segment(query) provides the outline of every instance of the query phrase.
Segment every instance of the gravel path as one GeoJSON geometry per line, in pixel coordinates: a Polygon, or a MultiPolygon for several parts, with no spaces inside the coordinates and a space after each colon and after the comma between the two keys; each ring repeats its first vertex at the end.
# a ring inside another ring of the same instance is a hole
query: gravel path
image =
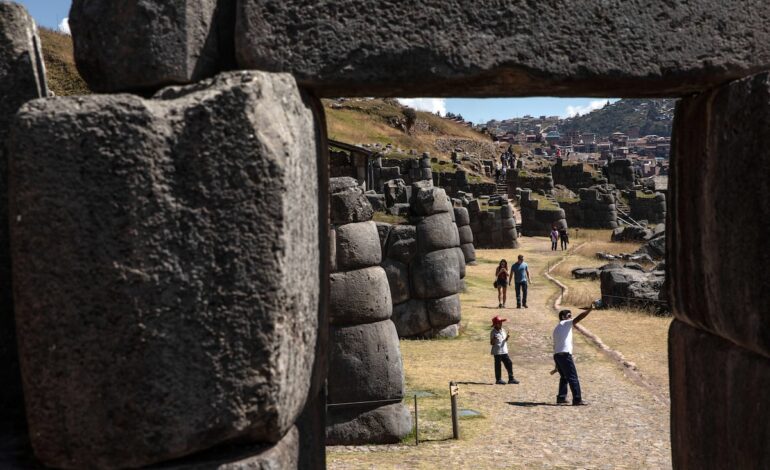
{"type": "MultiPolygon", "coordinates": [[[[498,310],[491,289],[480,287],[492,283],[470,282],[468,292],[462,297],[464,322],[468,322],[468,334],[454,341],[453,352],[440,358],[429,357],[431,349],[428,343],[418,355],[405,353],[404,360],[407,377],[424,362],[439,361],[446,364],[446,375],[435,380],[434,388],[443,388],[450,379],[480,384],[461,384],[460,407],[480,411],[485,418],[461,422],[462,437],[459,441],[447,440],[421,443],[418,447],[411,445],[349,447],[329,447],[328,466],[333,469],[384,468],[670,468],[669,417],[668,403],[658,397],[667,394],[667,390],[652,391],[627,378],[617,364],[576,332],[574,336],[576,362],[584,397],[589,407],[555,406],[558,376],[547,373],[553,368],[551,332],[557,320],[551,306],[558,289],[543,276],[546,265],[559,260],[560,252],[550,252],[548,239],[526,238],[520,251],[526,256],[536,281],[530,290],[530,308],[498,310]],[[512,332],[511,355],[519,385],[493,385],[492,363],[487,344],[479,332],[487,331],[489,318],[500,313],[511,319],[506,325],[512,332]]],[[[469,280],[491,278],[496,265],[482,260],[497,261],[501,257],[514,258],[510,250],[477,250],[477,256],[483,261],[468,269],[469,280]]],[[[592,322],[601,322],[600,312],[594,312],[584,321],[589,330],[592,322]]],[[[622,351],[632,361],[634,351],[622,351]]]]}

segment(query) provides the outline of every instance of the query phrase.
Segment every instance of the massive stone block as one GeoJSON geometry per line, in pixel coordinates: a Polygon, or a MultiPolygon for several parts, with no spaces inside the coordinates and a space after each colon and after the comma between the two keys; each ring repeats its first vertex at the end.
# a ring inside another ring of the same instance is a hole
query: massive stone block
{"type": "Polygon", "coordinates": [[[328,403],[338,404],[376,400],[392,400],[400,403],[404,393],[404,384],[402,366],[397,332],[393,322],[389,319],[381,322],[352,326],[332,327],[330,333],[330,360],[328,386],[328,403]]]}
{"type": "Polygon", "coordinates": [[[425,253],[442,249],[456,247],[460,245],[460,241],[457,227],[453,221],[449,212],[432,215],[424,218],[416,224],[416,228],[417,248],[419,252],[425,253]]]}
{"type": "Polygon", "coordinates": [[[410,207],[413,214],[417,216],[429,216],[435,214],[447,212],[453,212],[451,202],[446,193],[442,188],[434,187],[431,181],[420,181],[412,185],[412,192],[410,200],[410,207]]]}
{"type": "Polygon", "coordinates": [[[499,96],[501,91],[522,95],[605,96],[677,96],[707,88],[767,67],[770,62],[770,33],[766,4],[761,1],[740,1],[725,7],[717,3],[680,0],[659,3],[614,0],[599,2],[594,0],[548,3],[442,0],[396,3],[383,0],[365,3],[352,1],[312,4],[299,0],[281,1],[239,0],[236,31],[237,55],[240,67],[293,72],[300,83],[325,96],[458,96],[499,96]],[[391,27],[372,29],[372,18],[391,27]]]}
{"type": "Polygon", "coordinates": [[[11,122],[19,107],[29,100],[46,96],[48,92],[40,44],[35,23],[23,7],[13,3],[0,2],[0,384],[0,425],[7,420],[15,422],[23,421],[24,410],[16,344],[11,278],[11,264],[9,238],[7,194],[8,190],[8,178],[6,142],[11,122]]]}
{"type": "Polygon", "coordinates": [[[290,429],[305,403],[313,365],[319,307],[319,221],[317,167],[306,162],[320,152],[313,115],[289,75],[233,72],[190,87],[165,89],[152,100],[122,95],[36,100],[22,107],[13,128],[10,149],[10,219],[17,326],[30,434],[37,457],[48,465],[67,468],[139,466],[183,456],[234,439],[276,443],[290,429]]]}
{"type": "Polygon", "coordinates": [[[728,341],[675,320],[671,326],[669,334],[669,367],[671,394],[671,424],[672,458],[674,468],[686,469],[695,468],[770,468],[770,402],[767,398],[767,391],[770,387],[770,360],[766,357],[755,354],[728,341]]]}
{"type": "Polygon", "coordinates": [[[676,316],[687,323],[726,338],[757,353],[770,357],[770,289],[763,271],[770,263],[770,252],[767,248],[767,222],[770,218],[770,165],[764,156],[770,125],[770,74],[764,73],[722,86],[714,91],[680,101],[676,114],[673,146],[670,209],[667,234],[668,267],[671,278],[671,297],[676,316]]]}
{"type": "Polygon", "coordinates": [[[407,225],[397,225],[392,228],[389,235],[385,252],[388,258],[391,258],[405,264],[409,264],[417,252],[416,241],[416,230],[415,226],[407,225]]]}
{"type": "Polygon", "coordinates": [[[452,210],[454,211],[455,221],[458,227],[461,227],[470,224],[470,218],[469,213],[467,208],[463,207],[456,207],[452,210]]]}
{"type": "Polygon", "coordinates": [[[426,301],[426,309],[431,326],[436,329],[441,329],[450,325],[459,323],[461,319],[461,309],[460,300],[458,295],[453,295],[447,297],[426,301]]]}
{"type": "Polygon", "coordinates": [[[402,303],[394,306],[392,320],[396,327],[398,335],[403,338],[417,336],[429,332],[431,328],[424,300],[413,300],[402,303]]]}
{"type": "Polygon", "coordinates": [[[411,415],[408,409],[400,403],[382,406],[372,405],[363,405],[350,408],[330,406],[328,410],[327,445],[395,444],[399,443],[403,437],[409,434],[413,428],[411,415]]]}
{"type": "Polygon", "coordinates": [[[74,51],[79,71],[91,89],[100,92],[110,92],[132,90],[154,90],[167,85],[190,83],[212,76],[221,71],[234,68],[234,2],[227,0],[126,0],[122,1],[74,0],[70,12],[69,21],[73,36],[74,51]]]}
{"type": "Polygon", "coordinates": [[[382,251],[377,226],[373,221],[341,225],[336,227],[336,254],[337,258],[336,269],[341,270],[349,270],[372,266],[379,264],[382,259],[382,251]]]}
{"type": "Polygon", "coordinates": [[[373,210],[371,205],[365,196],[363,190],[356,185],[356,180],[346,177],[332,178],[329,185],[330,199],[331,222],[334,224],[345,224],[350,223],[371,221],[373,214],[373,210]]]}
{"type": "Polygon", "coordinates": [[[409,271],[407,265],[391,259],[387,259],[382,263],[382,267],[387,275],[390,293],[393,304],[397,304],[408,301],[410,297],[409,271]]]}
{"type": "Polygon", "coordinates": [[[329,303],[330,323],[335,324],[353,324],[378,322],[390,318],[392,311],[391,294],[387,274],[380,265],[367,268],[345,272],[334,273],[330,275],[330,296],[329,303]]]}
{"type": "Polygon", "coordinates": [[[415,298],[430,299],[445,297],[462,291],[462,283],[456,249],[452,248],[433,252],[415,257],[410,267],[410,280],[415,298]]]}

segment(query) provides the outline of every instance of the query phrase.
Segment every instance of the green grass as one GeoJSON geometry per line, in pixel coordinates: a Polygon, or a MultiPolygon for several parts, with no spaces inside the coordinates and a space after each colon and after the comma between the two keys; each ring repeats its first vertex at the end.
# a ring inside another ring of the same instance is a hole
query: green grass
{"type": "Polygon", "coordinates": [[[539,201],[538,206],[538,210],[553,211],[559,210],[560,208],[557,204],[543,196],[534,192],[531,193],[531,198],[539,201]]]}
{"type": "Polygon", "coordinates": [[[641,191],[636,191],[636,198],[641,199],[653,199],[657,196],[656,195],[655,193],[651,194],[647,194],[641,191]]]}
{"type": "Polygon", "coordinates": [[[398,215],[393,215],[382,212],[374,212],[373,217],[373,221],[378,222],[387,223],[395,225],[408,224],[408,218],[398,215]]]}

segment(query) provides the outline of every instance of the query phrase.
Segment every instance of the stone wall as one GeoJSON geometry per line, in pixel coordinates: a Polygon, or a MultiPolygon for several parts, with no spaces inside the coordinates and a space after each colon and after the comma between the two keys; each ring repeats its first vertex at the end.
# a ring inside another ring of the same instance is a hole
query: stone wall
{"type": "Polygon", "coordinates": [[[666,196],[662,193],[657,193],[649,194],[634,190],[630,190],[623,193],[627,198],[629,202],[630,212],[630,216],[637,221],[642,220],[647,220],[650,224],[664,223],[666,219],[666,196]]]}
{"type": "Polygon", "coordinates": [[[549,193],[553,191],[554,187],[554,180],[550,172],[539,172],[523,169],[507,171],[507,182],[508,194],[515,194],[517,189],[527,188],[536,191],[541,190],[549,193]]]}
{"type": "Polygon", "coordinates": [[[474,242],[474,246],[481,248],[518,248],[518,235],[516,227],[516,222],[513,215],[513,209],[508,203],[498,208],[490,207],[487,211],[482,211],[477,200],[472,200],[467,208],[470,220],[470,226],[473,236],[474,242]]]}
{"type": "Polygon", "coordinates": [[[17,4],[2,2],[0,6],[0,385],[0,432],[24,433],[24,405],[18,356],[13,302],[8,203],[8,162],[10,155],[6,150],[6,143],[14,115],[26,101],[47,96],[48,92],[36,25],[23,7],[17,4]]]}
{"type": "Polygon", "coordinates": [[[400,337],[457,336],[461,315],[459,293],[464,289],[465,265],[465,256],[468,246],[461,247],[461,239],[455,220],[455,214],[448,197],[443,189],[433,187],[430,182],[419,182],[412,186],[411,211],[413,225],[394,225],[380,224],[383,255],[384,259],[382,265],[387,274],[393,305],[393,321],[400,337]]]}
{"type": "Polygon", "coordinates": [[[460,247],[464,255],[465,263],[468,264],[475,264],[476,255],[475,254],[474,237],[472,229],[470,225],[470,216],[467,208],[463,207],[455,207],[454,210],[455,223],[457,227],[459,236],[460,247]]]}
{"type": "Polygon", "coordinates": [[[766,222],[770,217],[770,167],[764,159],[760,165],[757,158],[765,152],[770,119],[770,74],[762,73],[680,101],[677,107],[670,187],[671,201],[667,224],[667,264],[670,280],[669,294],[676,319],[670,330],[669,341],[672,441],[672,459],[675,468],[762,468],[770,466],[770,420],[770,403],[765,389],[770,380],[770,330],[767,319],[770,290],[762,269],[770,264],[770,252],[766,247],[766,222]]]}
{"type": "Polygon", "coordinates": [[[388,276],[381,266],[382,256],[378,226],[371,220],[373,211],[357,182],[350,178],[334,178],[330,180],[332,233],[330,237],[331,265],[329,310],[330,314],[328,397],[326,443],[333,445],[376,444],[397,443],[412,430],[410,412],[401,403],[404,393],[403,371],[396,328],[390,318],[393,313],[388,276]],[[360,402],[375,402],[364,405],[360,402]]]}
{"type": "Polygon", "coordinates": [[[618,227],[615,197],[612,192],[601,186],[596,186],[589,188],[581,188],[579,191],[579,201],[573,202],[560,201],[559,204],[565,213],[566,220],[571,227],[592,228],[609,228],[614,229],[618,227]]]}
{"type": "Polygon", "coordinates": [[[319,122],[291,76],[237,71],[192,86],[163,89],[150,100],[131,95],[98,95],[30,101],[21,108],[11,133],[9,166],[13,190],[9,200],[16,318],[30,438],[37,458],[50,467],[67,468],[143,466],[189,456],[233,440],[252,447],[252,453],[268,452],[264,446],[295,446],[273,465],[291,465],[299,451],[292,430],[312,390],[323,264],[318,261],[320,247],[318,166],[306,164],[308,156],[319,156],[319,166],[326,165],[315,129],[319,122]]]}
{"type": "MultiPolygon", "coordinates": [[[[607,182],[606,178],[602,177],[601,171],[589,164],[579,163],[564,163],[563,159],[557,158],[556,162],[551,168],[554,185],[563,185],[572,190],[576,191],[582,188],[586,188],[607,182]]],[[[519,186],[523,188],[529,186],[519,186]]]]}
{"type": "Polygon", "coordinates": [[[632,188],[635,184],[635,178],[631,160],[625,159],[618,159],[610,162],[608,164],[604,169],[605,175],[609,183],[615,185],[615,187],[622,190],[632,188]]]}
{"type": "Polygon", "coordinates": [[[551,201],[547,204],[532,196],[532,191],[528,189],[517,191],[521,209],[522,225],[522,234],[525,236],[549,236],[553,226],[560,230],[567,228],[567,224],[565,212],[556,202],[551,201]]]}
{"type": "Polygon", "coordinates": [[[468,192],[472,194],[477,197],[484,195],[491,195],[495,194],[497,189],[495,183],[469,183],[468,188],[468,192]]]}

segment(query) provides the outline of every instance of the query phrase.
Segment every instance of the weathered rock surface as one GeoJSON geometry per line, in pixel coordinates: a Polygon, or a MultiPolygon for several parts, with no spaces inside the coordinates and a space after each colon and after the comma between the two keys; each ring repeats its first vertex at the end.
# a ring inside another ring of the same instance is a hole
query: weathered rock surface
{"type": "Polygon", "coordinates": [[[351,271],[334,273],[330,274],[330,290],[329,305],[330,323],[340,325],[378,322],[390,318],[392,311],[391,295],[388,279],[385,271],[380,265],[351,271]]]}
{"type": "Polygon", "coordinates": [[[651,305],[657,307],[660,293],[665,279],[665,273],[654,272],[646,273],[637,269],[625,267],[612,267],[601,270],[600,275],[602,299],[603,303],[609,307],[627,305],[651,305]]]}
{"type": "Polygon", "coordinates": [[[387,257],[398,261],[405,264],[409,264],[417,252],[416,243],[416,230],[415,226],[409,225],[399,225],[393,227],[389,235],[386,252],[387,257]]]}
{"type": "Polygon", "coordinates": [[[674,468],[770,468],[770,446],[767,441],[770,434],[770,403],[767,399],[767,391],[770,386],[770,359],[751,352],[719,337],[674,320],[669,331],[669,368],[671,392],[671,423],[672,461],[674,468]]]}
{"type": "Polygon", "coordinates": [[[48,465],[67,468],[139,466],[183,456],[235,438],[275,443],[290,429],[305,403],[314,356],[318,316],[319,263],[311,262],[319,254],[317,167],[306,161],[319,153],[314,118],[290,76],[260,73],[232,73],[186,88],[166,89],[150,101],[127,95],[56,98],[24,104],[12,130],[10,216],[17,326],[30,434],[37,457],[48,465]]]}
{"type": "Polygon", "coordinates": [[[453,212],[450,199],[442,188],[434,187],[431,181],[420,181],[412,185],[412,192],[410,202],[410,207],[413,214],[417,216],[429,216],[435,214],[447,212],[453,212]]]}
{"type": "Polygon", "coordinates": [[[376,400],[393,400],[398,403],[403,398],[404,386],[401,358],[397,333],[393,322],[389,319],[381,322],[360,325],[337,327],[330,327],[330,357],[328,383],[328,403],[337,404],[376,400]]]}
{"type": "Polygon", "coordinates": [[[462,290],[462,283],[455,249],[445,249],[418,256],[413,261],[410,267],[410,276],[413,292],[416,298],[425,299],[434,299],[452,295],[462,290]]]}
{"type": "Polygon", "coordinates": [[[383,253],[386,248],[386,245],[388,237],[393,226],[392,224],[380,222],[376,222],[378,234],[380,241],[380,246],[383,253]]]}
{"type": "Polygon", "coordinates": [[[11,122],[18,109],[27,101],[47,96],[48,92],[40,44],[35,23],[23,7],[15,3],[1,2],[0,7],[0,277],[0,384],[0,422],[21,422],[25,419],[16,341],[11,276],[11,264],[8,219],[8,173],[6,143],[11,122]]]}
{"type": "Polygon", "coordinates": [[[461,244],[473,243],[473,233],[470,225],[458,226],[459,240],[461,244]]]}
{"type": "Polygon", "coordinates": [[[373,215],[373,211],[372,207],[361,188],[357,186],[352,178],[342,177],[344,178],[331,178],[329,187],[331,220],[332,224],[340,225],[349,223],[370,221],[373,215]],[[331,180],[342,180],[333,185],[331,180]],[[353,181],[354,185],[351,186],[347,180],[353,181]]]}
{"type": "Polygon", "coordinates": [[[372,408],[372,405],[347,408],[330,406],[327,413],[328,424],[326,437],[328,445],[396,444],[413,430],[412,418],[408,409],[400,403],[372,408]]]}
{"type": "Polygon", "coordinates": [[[467,244],[462,244],[460,247],[464,254],[466,264],[469,264],[475,262],[475,246],[471,242],[467,244]]]}
{"type": "Polygon", "coordinates": [[[766,11],[762,3],[749,3],[723,10],[710,3],[679,0],[662,4],[612,1],[606,4],[585,0],[556,5],[520,3],[502,5],[488,0],[471,4],[458,1],[428,1],[417,6],[380,1],[363,4],[350,1],[334,5],[311,5],[297,0],[285,2],[244,0],[239,3],[236,39],[238,60],[241,67],[293,72],[300,82],[324,96],[369,96],[381,94],[392,96],[497,96],[504,88],[523,95],[567,95],[626,96],[633,90],[635,96],[677,96],[711,87],[766,67],[770,59],[770,33],[766,26],[766,11]],[[371,31],[371,18],[394,27],[371,31]],[[585,31],[575,29],[574,24],[591,24],[585,31]],[[441,18],[444,26],[437,26],[434,18],[441,18]],[[629,60],[628,51],[633,51],[633,65],[629,60]],[[748,37],[741,31],[757,31],[748,37]],[[344,21],[337,14],[345,10],[344,21]],[[546,33],[549,41],[539,40],[546,33]]]}
{"type": "Polygon", "coordinates": [[[235,16],[234,2],[218,0],[132,0],[118,2],[103,2],[87,0],[74,0],[69,15],[69,23],[73,35],[74,51],[79,71],[92,90],[100,92],[111,92],[131,90],[152,90],[168,85],[190,83],[212,76],[221,71],[234,68],[234,51],[233,36],[235,16]]]}
{"type": "Polygon", "coordinates": [[[635,226],[625,226],[614,229],[611,237],[611,241],[623,242],[626,241],[648,241],[653,235],[652,230],[647,229],[635,226]]]}
{"type": "Polygon", "coordinates": [[[406,302],[410,297],[409,269],[407,265],[391,259],[386,259],[381,265],[386,274],[389,285],[391,298],[394,305],[406,302]]]}
{"type": "Polygon", "coordinates": [[[417,248],[419,252],[426,253],[443,249],[456,247],[460,245],[460,241],[457,227],[453,221],[450,213],[439,213],[424,218],[416,224],[416,230],[417,248]]]}
{"type": "Polygon", "coordinates": [[[382,254],[379,233],[375,222],[370,221],[340,225],[336,227],[336,269],[340,271],[352,270],[377,265],[382,261],[382,254]]]}
{"type": "Polygon", "coordinates": [[[396,327],[399,337],[403,338],[407,338],[421,335],[430,331],[431,327],[425,305],[425,301],[414,299],[394,306],[392,320],[396,327]]]}
{"type": "Polygon", "coordinates": [[[757,160],[757,155],[763,154],[770,124],[770,74],[763,73],[719,87],[712,92],[684,100],[677,106],[676,127],[677,138],[671,152],[675,172],[670,180],[669,223],[667,238],[667,267],[670,273],[675,315],[690,324],[728,339],[743,347],[770,358],[770,331],[768,320],[770,293],[763,267],[770,265],[770,250],[766,248],[767,226],[765,221],[770,220],[770,167],[765,159],[757,160]]]}
{"type": "Polygon", "coordinates": [[[428,314],[428,318],[431,326],[436,329],[441,329],[459,322],[461,318],[461,309],[460,300],[458,295],[452,295],[439,299],[427,300],[425,308],[428,314]]]}
{"type": "Polygon", "coordinates": [[[299,468],[299,434],[296,427],[293,427],[279,442],[269,447],[249,446],[240,446],[194,456],[169,463],[151,467],[158,470],[275,470],[299,468]]]}
{"type": "Polygon", "coordinates": [[[469,213],[467,208],[463,207],[456,207],[452,210],[454,211],[456,225],[459,227],[465,226],[470,224],[470,218],[469,213]]]}

